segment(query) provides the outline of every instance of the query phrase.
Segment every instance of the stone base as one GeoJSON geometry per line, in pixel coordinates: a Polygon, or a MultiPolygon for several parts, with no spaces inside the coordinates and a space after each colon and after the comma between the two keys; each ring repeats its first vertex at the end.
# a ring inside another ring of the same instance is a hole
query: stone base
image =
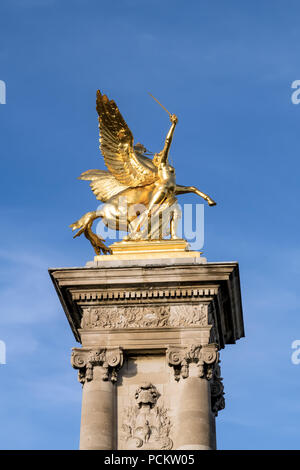
{"type": "Polygon", "coordinates": [[[215,417],[224,407],[223,387],[219,363],[219,351],[227,344],[231,344],[244,335],[238,263],[199,263],[200,256],[188,251],[186,241],[165,240],[154,242],[122,242],[113,245],[113,255],[100,257],[101,261],[92,262],[88,267],[51,269],[50,274],[76,339],[82,345],[72,351],[72,366],[78,370],[79,380],[83,386],[80,449],[102,449],[159,450],[178,449],[195,450],[216,448],[215,417]],[[110,259],[114,256],[123,256],[131,259],[110,259]],[[139,254],[146,254],[152,258],[138,258],[139,254]],[[161,257],[162,253],[168,253],[168,258],[161,257]],[[102,258],[110,260],[102,263],[102,258]],[[181,258],[174,257],[177,252],[181,258]]]}
{"type": "MultiPolygon", "coordinates": [[[[199,259],[201,252],[195,251],[190,251],[188,242],[182,239],[172,240],[166,240],[151,240],[123,241],[115,243],[109,246],[112,251],[112,255],[99,255],[94,257],[94,262],[99,263],[105,263],[109,261],[124,260],[131,260],[151,259],[149,260],[158,259],[170,259],[183,258],[188,260],[199,259]]],[[[207,260],[203,259],[203,263],[207,260]]]]}

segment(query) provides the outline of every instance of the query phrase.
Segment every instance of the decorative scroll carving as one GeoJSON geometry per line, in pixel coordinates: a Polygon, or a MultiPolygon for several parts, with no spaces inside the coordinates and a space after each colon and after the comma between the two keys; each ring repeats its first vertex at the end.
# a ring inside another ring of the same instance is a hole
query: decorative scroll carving
{"type": "Polygon", "coordinates": [[[217,416],[219,411],[225,408],[224,390],[224,386],[222,382],[222,378],[220,375],[220,367],[218,364],[215,368],[213,378],[211,382],[211,405],[212,411],[215,416],[217,416]]]}
{"type": "Polygon", "coordinates": [[[94,366],[102,366],[103,370],[102,380],[106,381],[110,378],[113,383],[117,381],[117,373],[123,364],[123,353],[122,349],[118,348],[86,349],[88,348],[73,348],[71,359],[72,368],[78,369],[78,380],[83,384],[87,381],[91,381],[93,378],[93,370],[94,366]]]}
{"type": "Polygon", "coordinates": [[[81,328],[86,329],[91,329],[95,328],[104,329],[113,329],[150,328],[182,327],[187,326],[196,326],[201,327],[210,326],[209,321],[213,322],[207,304],[190,305],[180,304],[181,305],[149,306],[134,306],[104,307],[90,307],[84,309],[81,324],[81,328]]]}
{"type": "Polygon", "coordinates": [[[175,381],[179,381],[181,377],[186,379],[189,375],[189,363],[196,363],[198,370],[198,377],[211,380],[213,376],[215,367],[219,359],[218,349],[216,344],[209,344],[207,345],[191,345],[185,348],[174,347],[170,346],[167,351],[167,358],[168,364],[174,368],[175,381]]]}
{"type": "Polygon", "coordinates": [[[106,329],[125,328],[156,327],[163,327],[167,326],[170,310],[170,306],[157,306],[153,307],[135,306],[131,306],[129,307],[91,307],[84,310],[82,322],[81,324],[82,328],[101,328],[106,329]]]}
{"type": "Polygon", "coordinates": [[[122,427],[123,434],[121,438],[124,442],[126,449],[134,449],[141,448],[144,450],[168,450],[172,448],[173,443],[169,436],[171,428],[171,423],[168,414],[168,410],[162,406],[156,405],[160,395],[155,386],[150,383],[144,383],[135,391],[135,402],[126,408],[124,411],[122,427]]]}

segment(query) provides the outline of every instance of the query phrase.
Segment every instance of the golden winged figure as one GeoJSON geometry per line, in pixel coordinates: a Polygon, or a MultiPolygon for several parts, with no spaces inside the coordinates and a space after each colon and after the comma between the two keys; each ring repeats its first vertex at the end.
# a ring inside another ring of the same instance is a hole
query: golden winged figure
{"type": "Polygon", "coordinates": [[[98,210],[87,213],[70,226],[73,230],[78,230],[74,238],[84,233],[91,243],[97,255],[102,251],[105,255],[112,252],[104,243],[104,239],[95,234],[91,228],[95,219],[100,218],[107,227],[128,232],[126,240],[151,239],[162,238],[169,235],[171,239],[176,239],[176,226],[180,213],[175,196],[186,193],[194,193],[202,197],[210,206],[217,205],[209,196],[193,186],[184,186],[176,184],[175,169],[169,164],[168,157],[174,131],[178,121],[177,115],[169,113],[171,125],[166,137],[163,149],[154,155],[152,159],[147,156],[146,148],[140,143],[134,144],[133,135],[121,114],[115,102],[97,90],[96,107],[99,116],[100,148],[108,171],[95,169],[86,171],[80,175],[79,179],[91,181],[90,185],[97,199],[105,204],[98,210]],[[168,211],[168,224],[162,222],[163,216],[168,211]]]}

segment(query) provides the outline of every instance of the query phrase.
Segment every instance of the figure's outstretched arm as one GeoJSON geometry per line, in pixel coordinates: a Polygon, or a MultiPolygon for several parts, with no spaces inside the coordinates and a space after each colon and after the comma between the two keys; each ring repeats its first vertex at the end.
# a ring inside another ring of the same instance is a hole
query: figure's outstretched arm
{"type": "Polygon", "coordinates": [[[208,202],[209,205],[212,206],[216,205],[216,202],[211,199],[208,195],[200,191],[200,190],[193,186],[188,186],[176,185],[175,194],[177,195],[189,193],[194,193],[198,195],[208,202]]]}
{"type": "Polygon", "coordinates": [[[167,160],[170,148],[172,141],[175,128],[178,121],[178,119],[176,115],[174,114],[170,116],[170,119],[172,123],[168,133],[165,140],[165,144],[163,150],[160,152],[161,156],[161,163],[165,164],[167,160]]]}

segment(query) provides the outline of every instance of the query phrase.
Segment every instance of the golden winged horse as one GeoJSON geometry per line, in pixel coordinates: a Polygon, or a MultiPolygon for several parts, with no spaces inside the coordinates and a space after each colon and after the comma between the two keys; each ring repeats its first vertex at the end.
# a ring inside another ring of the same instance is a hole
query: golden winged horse
{"type": "Polygon", "coordinates": [[[97,90],[96,107],[99,116],[100,148],[108,171],[95,169],[83,172],[79,179],[91,181],[90,185],[97,199],[105,203],[99,210],[86,213],[77,221],[70,226],[74,230],[79,229],[74,238],[83,233],[93,246],[96,254],[112,252],[104,243],[104,239],[95,234],[91,228],[94,220],[100,217],[106,226],[115,229],[129,232],[126,240],[162,238],[170,234],[171,240],[176,238],[176,227],[179,216],[176,196],[185,193],[194,193],[202,197],[211,206],[216,204],[210,197],[193,186],[184,186],[176,184],[175,169],[168,163],[168,156],[174,132],[178,119],[175,114],[170,114],[171,125],[166,137],[164,146],[161,152],[154,154],[152,160],[146,156],[146,148],[140,143],[134,145],[134,139],[131,132],[114,101],[110,99],[97,90]],[[164,226],[161,221],[163,213],[171,208],[168,227],[164,226]]]}

